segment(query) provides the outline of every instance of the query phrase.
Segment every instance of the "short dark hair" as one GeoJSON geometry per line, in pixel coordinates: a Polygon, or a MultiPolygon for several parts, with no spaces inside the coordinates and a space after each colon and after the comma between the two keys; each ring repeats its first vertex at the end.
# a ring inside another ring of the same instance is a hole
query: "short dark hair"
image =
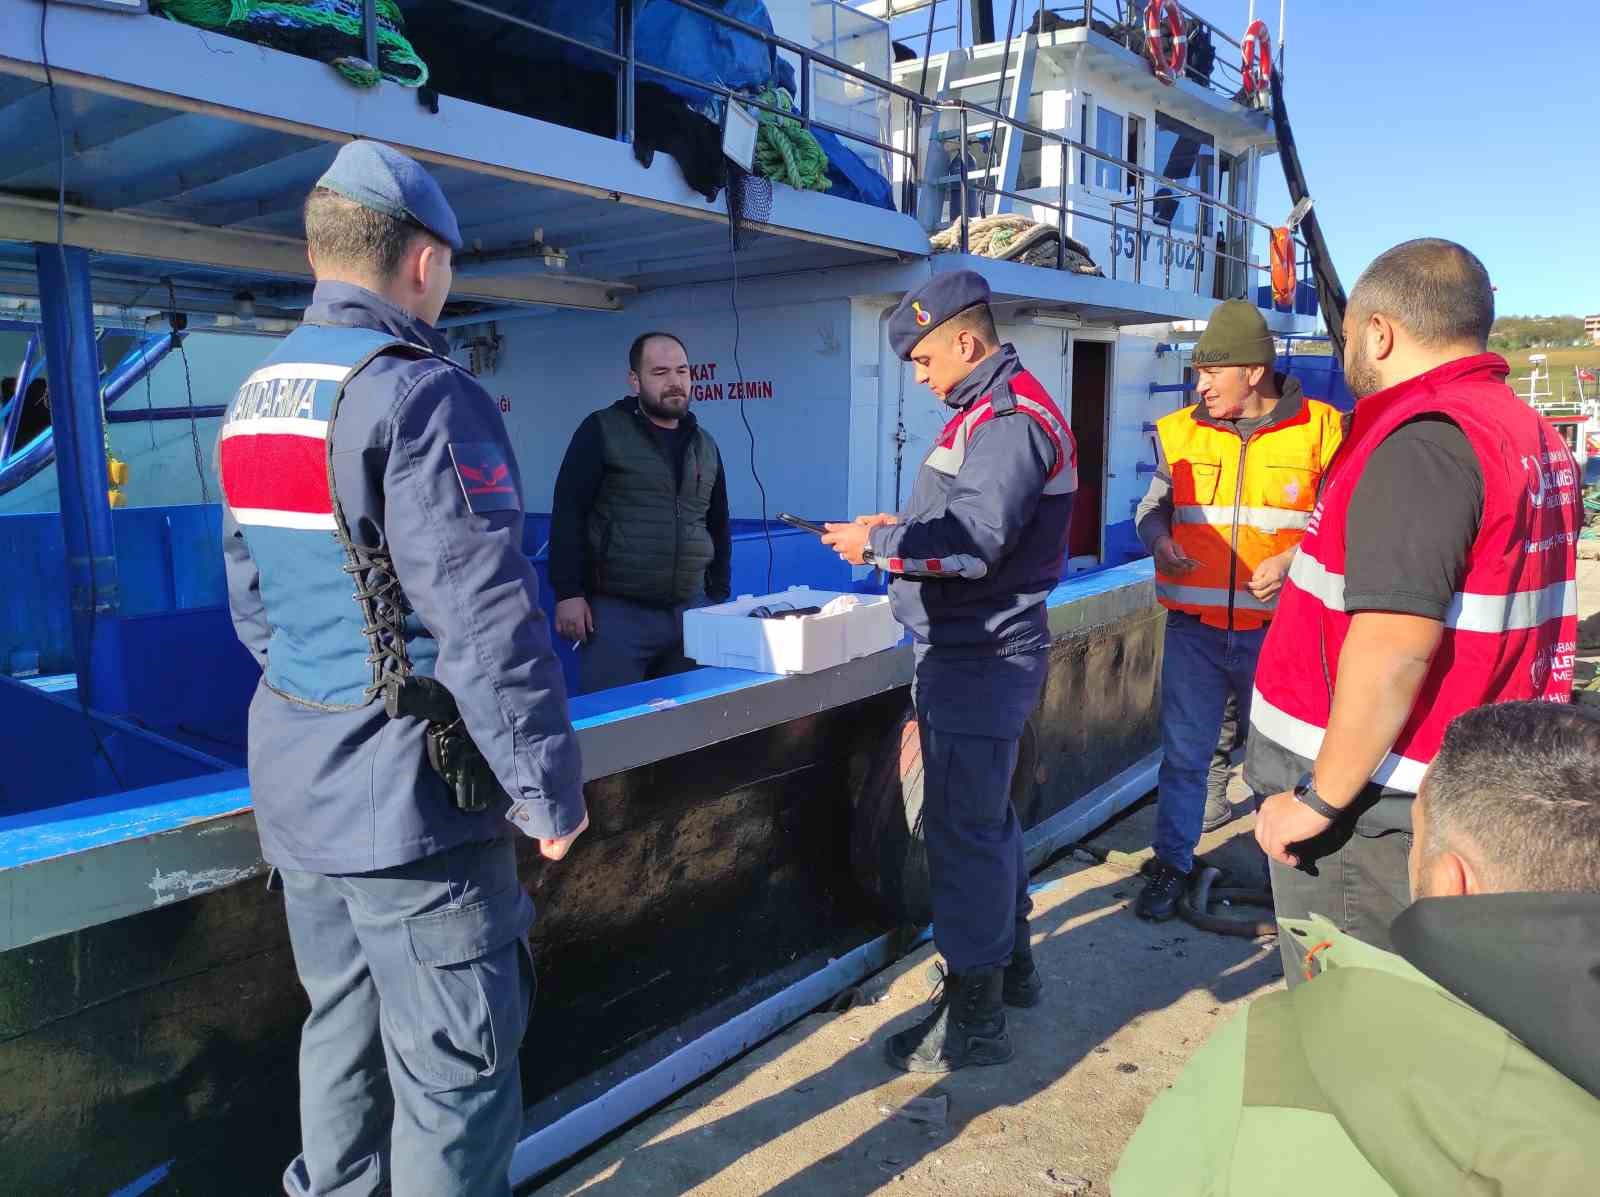
{"type": "Polygon", "coordinates": [[[1457,850],[1483,872],[1485,883],[1500,892],[1529,891],[1600,893],[1600,716],[1582,707],[1544,702],[1513,702],[1479,707],[1456,718],[1448,728],[1425,781],[1424,855],[1457,850]]]}
{"type": "Polygon", "coordinates": [[[1392,318],[1424,346],[1446,346],[1470,343],[1481,348],[1486,345],[1495,318],[1494,295],[1488,272],[1479,258],[1457,243],[1433,237],[1403,242],[1380,255],[1360,276],[1349,298],[1349,310],[1363,316],[1379,314],[1392,318]]]}
{"type": "Polygon", "coordinates": [[[303,212],[307,243],[318,260],[373,273],[378,280],[386,282],[394,277],[413,242],[418,236],[436,240],[421,225],[380,213],[327,188],[316,187],[308,195],[303,212]]]}
{"type": "Polygon", "coordinates": [[[642,363],[642,357],[645,346],[650,340],[659,338],[673,341],[684,351],[686,358],[688,354],[687,348],[679,337],[672,333],[663,331],[648,331],[635,338],[630,347],[628,357],[630,371],[637,375],[642,363]]]}
{"type": "Polygon", "coordinates": [[[940,327],[940,331],[952,338],[961,331],[970,331],[987,345],[993,347],[999,345],[999,337],[989,305],[985,303],[979,303],[963,309],[947,319],[940,327]]]}

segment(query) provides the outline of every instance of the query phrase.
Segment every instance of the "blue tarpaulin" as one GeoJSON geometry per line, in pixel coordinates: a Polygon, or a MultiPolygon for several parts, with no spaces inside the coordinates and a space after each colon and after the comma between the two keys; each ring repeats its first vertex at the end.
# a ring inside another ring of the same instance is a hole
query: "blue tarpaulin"
{"type": "MultiPolygon", "coordinates": [[[[639,63],[662,67],[678,74],[737,90],[759,91],[770,85],[797,92],[797,80],[792,66],[777,55],[772,45],[666,0],[642,0],[635,17],[635,45],[639,63]]],[[[772,35],[775,31],[763,0],[707,0],[707,6],[772,35]]],[[[697,105],[704,102],[710,94],[650,73],[641,73],[697,105]]]]}
{"type": "Polygon", "coordinates": [[[828,177],[832,185],[828,193],[833,196],[870,204],[890,210],[895,210],[892,188],[887,179],[846,146],[840,138],[825,129],[813,128],[813,133],[826,154],[829,162],[828,177]]]}

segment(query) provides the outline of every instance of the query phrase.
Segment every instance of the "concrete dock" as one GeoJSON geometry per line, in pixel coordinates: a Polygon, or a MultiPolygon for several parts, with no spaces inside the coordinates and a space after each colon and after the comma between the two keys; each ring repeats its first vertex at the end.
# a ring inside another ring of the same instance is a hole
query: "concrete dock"
{"type": "MultiPolygon", "coordinates": [[[[994,1197],[1107,1194],[1118,1158],[1151,1101],[1172,1082],[1199,1044],[1254,997],[1282,983],[1275,942],[1207,934],[1180,920],[1156,926],[1139,921],[1131,912],[1155,819],[1149,799],[1088,839],[1084,847],[1035,876],[1034,948],[1048,991],[1039,1009],[1009,1012],[1018,1055],[1010,1065],[928,1078],[897,1073],[883,1061],[883,1039],[923,1015],[935,950],[926,946],[862,985],[854,1005],[840,1013],[814,1013],[527,1192],[543,1197],[861,1197],[879,1192],[994,1197]]],[[[1580,564],[1580,701],[1599,702],[1600,656],[1600,561],[1585,559],[1580,564]]],[[[1201,842],[1202,853],[1240,877],[1264,877],[1264,862],[1252,839],[1253,818],[1246,815],[1201,842]]]]}

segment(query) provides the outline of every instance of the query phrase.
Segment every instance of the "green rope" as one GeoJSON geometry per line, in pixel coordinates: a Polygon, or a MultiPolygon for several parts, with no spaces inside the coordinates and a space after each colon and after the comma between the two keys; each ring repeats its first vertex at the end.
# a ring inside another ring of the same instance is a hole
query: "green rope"
{"type": "Polygon", "coordinates": [[[407,87],[419,87],[428,80],[428,69],[404,34],[404,19],[394,0],[377,0],[379,64],[371,64],[361,55],[364,39],[360,7],[351,0],[151,0],[152,9],[170,19],[327,62],[355,85],[369,88],[385,78],[407,87]]]}
{"type": "MultiPolygon", "coordinates": [[[[819,142],[797,118],[755,108],[759,126],[755,156],[756,171],[760,175],[802,190],[828,191],[832,184],[827,176],[828,160],[819,142]]],[[[757,96],[760,101],[789,113],[794,111],[793,99],[786,90],[768,87],[757,96]]]]}

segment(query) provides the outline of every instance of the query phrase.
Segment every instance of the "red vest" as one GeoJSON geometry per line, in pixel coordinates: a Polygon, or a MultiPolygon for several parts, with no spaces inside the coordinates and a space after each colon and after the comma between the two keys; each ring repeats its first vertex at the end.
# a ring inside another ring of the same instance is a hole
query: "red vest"
{"type": "MultiPolygon", "coordinates": [[[[1361,401],[1286,581],[1260,657],[1250,731],[1306,759],[1316,760],[1327,725],[1340,656],[1352,617],[1343,609],[1347,538],[1363,532],[1346,528],[1350,502],[1368,460],[1382,441],[1405,422],[1426,414],[1443,414],[1462,429],[1475,453],[1485,481],[1481,526],[1467,556],[1465,575],[1446,617],[1443,638],[1406,725],[1372,779],[1391,790],[1414,793],[1451,720],[1484,703],[1529,699],[1569,701],[1576,644],[1576,541],[1582,525],[1581,474],[1567,447],[1548,423],[1504,384],[1508,364],[1495,354],[1460,359],[1361,401]]],[[[1394,512],[1394,519],[1427,519],[1427,512],[1394,512]]]]}

